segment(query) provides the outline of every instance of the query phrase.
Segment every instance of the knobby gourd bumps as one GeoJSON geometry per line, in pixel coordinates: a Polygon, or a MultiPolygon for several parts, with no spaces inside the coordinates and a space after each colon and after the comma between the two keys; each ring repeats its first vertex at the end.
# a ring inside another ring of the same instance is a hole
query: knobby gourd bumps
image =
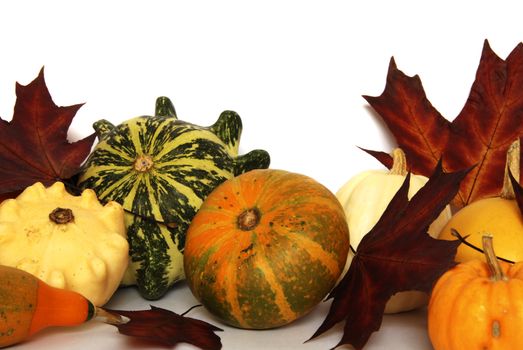
{"type": "Polygon", "coordinates": [[[164,97],[159,97],[156,104],[155,116],[141,116],[126,121],[117,126],[103,120],[94,124],[99,140],[84,166],[78,181],[80,188],[92,188],[103,201],[113,200],[121,204],[126,211],[125,220],[130,248],[131,262],[122,284],[136,284],[142,296],[148,299],[157,299],[163,296],[173,283],[184,278],[183,257],[186,230],[206,196],[217,186],[228,179],[252,169],[269,167],[270,157],[264,150],[255,150],[243,155],[238,155],[239,141],[242,129],[241,119],[235,112],[227,111],[222,113],[216,123],[209,127],[201,127],[178,119],[171,101],[164,97]]]}
{"type": "Polygon", "coordinates": [[[122,206],[113,201],[102,206],[92,190],[87,189],[79,196],[70,195],[61,181],[47,188],[42,183],[37,183],[25,189],[17,198],[6,200],[0,204],[0,264],[18,268],[32,274],[53,287],[76,291],[90,300],[93,304],[100,306],[106,303],[118,287],[128,265],[128,243],[126,239],[122,206]]]}

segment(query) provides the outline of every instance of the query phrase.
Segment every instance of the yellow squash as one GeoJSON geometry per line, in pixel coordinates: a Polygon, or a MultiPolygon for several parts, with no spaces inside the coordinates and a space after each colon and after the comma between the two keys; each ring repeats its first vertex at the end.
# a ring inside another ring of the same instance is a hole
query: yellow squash
{"type": "Polygon", "coordinates": [[[103,207],[92,190],[84,190],[81,196],[73,196],[67,193],[62,182],[57,182],[46,189],[40,182],[30,186],[15,199],[8,199],[0,204],[0,264],[21,269],[32,274],[53,287],[76,291],[98,306],[105,304],[117,288],[128,265],[128,244],[126,239],[122,208],[117,202],[109,202],[103,207]]]}
{"type": "MultiPolygon", "coordinates": [[[[523,261],[523,219],[515,198],[508,174],[509,168],[515,178],[519,179],[519,162],[520,146],[519,140],[512,144],[507,153],[507,161],[504,186],[500,196],[478,200],[464,207],[455,214],[441,232],[440,238],[450,240],[456,239],[450,230],[455,229],[463,236],[467,236],[466,241],[477,247],[481,247],[482,235],[487,232],[495,238],[495,248],[500,257],[514,261],[523,261]]],[[[464,244],[460,244],[456,257],[456,262],[463,262],[475,259],[484,259],[483,254],[464,244]]]]}

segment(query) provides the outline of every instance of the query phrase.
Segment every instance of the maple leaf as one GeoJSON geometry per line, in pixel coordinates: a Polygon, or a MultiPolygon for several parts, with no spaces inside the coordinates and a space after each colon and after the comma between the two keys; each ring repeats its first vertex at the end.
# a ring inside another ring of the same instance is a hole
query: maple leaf
{"type": "Polygon", "coordinates": [[[393,58],[390,62],[386,85],[382,94],[377,97],[363,96],[380,115],[394,136],[400,148],[404,150],[409,165],[414,173],[428,176],[440,158],[444,159],[443,169],[450,172],[478,164],[464,180],[453,204],[460,208],[475,200],[499,194],[503,185],[505,154],[510,144],[523,134],[523,44],[519,44],[504,61],[496,55],[485,40],[484,46],[475,79],[466,103],[457,117],[451,122],[444,118],[431,104],[427,98],[420,79],[417,75],[412,77],[407,76],[397,68],[393,58]]]}
{"type": "Polygon", "coordinates": [[[429,226],[457,193],[460,183],[471,168],[451,173],[444,173],[439,161],[436,169],[426,184],[409,201],[407,196],[410,178],[410,172],[376,225],[363,237],[347,273],[328,296],[333,299],[328,315],[311,339],[320,335],[339,322],[345,320],[344,333],[337,347],[344,344],[350,344],[357,349],[363,348],[372,333],[380,328],[386,303],[393,294],[403,291],[414,290],[429,292],[437,278],[455,264],[454,259],[460,241],[448,241],[433,239],[427,232],[429,226]]]}
{"type": "MultiPolygon", "coordinates": [[[[358,147],[358,148],[371,155],[376,159],[379,161],[388,168],[391,169],[393,165],[393,159],[389,153],[371,150],[360,147],[358,147]]],[[[409,165],[408,162],[407,165],[409,165]]]]}
{"type": "Polygon", "coordinates": [[[167,346],[174,346],[179,343],[188,343],[205,350],[219,350],[222,346],[220,338],[214,332],[223,330],[204,321],[183,316],[193,308],[180,315],[168,310],[157,307],[151,306],[151,310],[129,311],[106,309],[103,310],[129,318],[129,322],[113,324],[122,334],[139,338],[152,343],[158,343],[167,346]]]}
{"type": "Polygon", "coordinates": [[[521,213],[523,216],[523,187],[520,185],[511,172],[509,172],[509,177],[514,191],[515,199],[517,203],[521,213]]]}
{"type": "MultiPolygon", "coordinates": [[[[16,83],[16,101],[12,120],[8,122],[0,118],[0,183],[0,194],[7,194],[19,191],[39,181],[45,185],[49,185],[56,181],[69,179],[78,172],[80,166],[90,152],[91,148],[96,136],[94,133],[83,139],[70,144],[67,140],[67,132],[72,121],[81,104],[64,107],[57,107],[53,102],[44,80],[43,67],[37,78],[26,86],[16,83]]],[[[5,195],[1,198],[10,196],[5,195]]]]}

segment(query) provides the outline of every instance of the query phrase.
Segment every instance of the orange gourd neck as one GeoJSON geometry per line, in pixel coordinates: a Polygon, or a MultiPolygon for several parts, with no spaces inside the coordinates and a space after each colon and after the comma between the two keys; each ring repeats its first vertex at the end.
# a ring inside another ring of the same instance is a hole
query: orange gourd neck
{"type": "Polygon", "coordinates": [[[95,316],[95,307],[85,298],[79,294],[74,292],[52,287],[38,280],[37,299],[37,306],[31,322],[29,333],[31,335],[41,330],[51,326],[71,326],[81,324],[91,319],[95,316]]]}

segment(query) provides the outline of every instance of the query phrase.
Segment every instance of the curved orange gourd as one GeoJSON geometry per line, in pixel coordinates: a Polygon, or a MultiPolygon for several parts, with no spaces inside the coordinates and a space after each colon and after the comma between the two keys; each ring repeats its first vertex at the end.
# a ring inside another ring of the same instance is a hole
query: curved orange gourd
{"type": "Polygon", "coordinates": [[[337,199],[328,189],[309,177],[280,170],[252,170],[228,181],[216,188],[207,198],[192,222],[187,234],[184,256],[185,273],[191,290],[198,300],[214,314],[227,323],[237,327],[259,329],[276,327],[291,322],[309,311],[326,296],[337,280],[343,269],[349,248],[349,234],[343,209],[337,199]]]}
{"type": "Polygon", "coordinates": [[[92,318],[95,312],[94,305],[78,293],[55,288],[46,284],[27,272],[18,269],[0,265],[0,347],[12,345],[20,342],[42,329],[52,326],[71,326],[80,324],[92,318]]]}

